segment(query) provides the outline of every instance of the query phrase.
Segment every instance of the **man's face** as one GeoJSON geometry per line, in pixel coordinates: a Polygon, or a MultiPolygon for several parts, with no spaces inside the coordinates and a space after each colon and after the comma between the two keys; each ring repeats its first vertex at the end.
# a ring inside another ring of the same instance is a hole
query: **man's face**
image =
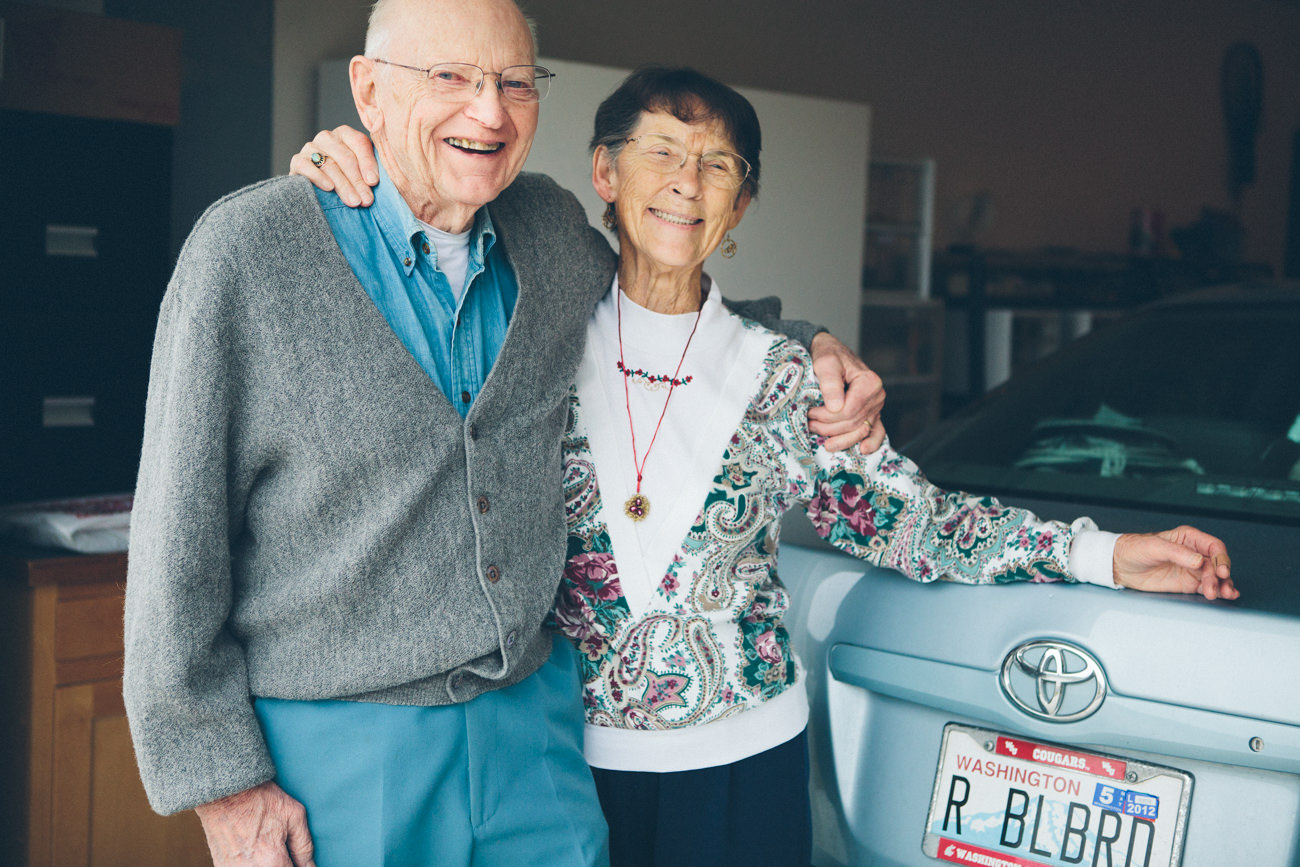
{"type": "MultiPolygon", "coordinates": [[[[467,230],[477,209],[496,198],[521,172],[536,130],[539,105],[517,103],[503,98],[496,85],[497,76],[487,75],[477,96],[465,103],[450,103],[431,97],[427,74],[371,61],[353,60],[366,66],[373,85],[373,108],[362,112],[387,171],[415,215],[441,229],[454,232],[467,230]]],[[[510,0],[403,0],[386,60],[422,68],[449,62],[472,63],[489,73],[534,62],[532,38],[521,14],[510,0]]]]}

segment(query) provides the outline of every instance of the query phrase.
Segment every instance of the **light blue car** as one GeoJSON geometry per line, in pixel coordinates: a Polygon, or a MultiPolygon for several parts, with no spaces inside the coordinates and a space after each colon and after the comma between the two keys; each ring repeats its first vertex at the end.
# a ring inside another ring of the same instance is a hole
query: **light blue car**
{"type": "Polygon", "coordinates": [[[816,865],[1181,865],[1185,867],[1293,867],[1300,864],[1300,284],[1212,289],[1162,302],[1102,328],[903,449],[941,487],[991,494],[1051,519],[1093,516],[1106,530],[1151,531],[1189,522],[1226,541],[1241,599],[1236,602],[1058,584],[987,586],[915,583],[890,570],[867,567],[819,542],[801,515],[792,514],[783,527],[781,574],[795,601],[787,623],[809,675],[816,865]]]}

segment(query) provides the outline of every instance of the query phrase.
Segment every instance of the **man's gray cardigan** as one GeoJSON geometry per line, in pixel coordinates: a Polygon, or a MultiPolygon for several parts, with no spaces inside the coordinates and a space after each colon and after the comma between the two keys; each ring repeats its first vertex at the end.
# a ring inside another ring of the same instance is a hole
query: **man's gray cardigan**
{"type": "Polygon", "coordinates": [[[546,177],[524,174],[490,206],[494,226],[518,277],[519,297],[504,344],[483,389],[464,420],[409,353],[353,275],[307,182],[281,177],[232,193],[203,214],[184,247],[161,309],[152,365],[142,458],[133,516],[126,608],[124,693],[139,767],[152,807],[164,814],[186,809],[270,780],[275,771],[251,705],[252,696],[304,700],[343,698],[419,706],[461,702],[526,678],[547,659],[550,638],[540,630],[562,572],[565,534],[560,447],[569,392],[593,302],[610,286],[616,259],[573,197],[546,177]]]}

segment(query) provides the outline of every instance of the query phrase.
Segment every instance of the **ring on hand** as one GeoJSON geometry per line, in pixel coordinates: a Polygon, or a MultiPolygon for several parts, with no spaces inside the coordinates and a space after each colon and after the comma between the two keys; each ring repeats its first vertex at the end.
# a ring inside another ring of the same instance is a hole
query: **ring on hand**
{"type": "Polygon", "coordinates": [[[314,152],[310,154],[309,159],[316,168],[321,169],[329,158],[328,156],[319,152],[314,152]]]}

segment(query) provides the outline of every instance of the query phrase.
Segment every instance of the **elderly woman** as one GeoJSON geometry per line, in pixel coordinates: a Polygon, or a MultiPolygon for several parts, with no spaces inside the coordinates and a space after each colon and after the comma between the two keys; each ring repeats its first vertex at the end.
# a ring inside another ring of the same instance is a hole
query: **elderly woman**
{"type": "Polygon", "coordinates": [[[1086,517],[1066,526],[987,499],[938,490],[888,444],[873,454],[831,451],[807,430],[807,415],[820,400],[808,354],[801,346],[729,311],[702,265],[740,223],[759,190],[761,128],[745,97],[694,70],[647,67],[634,72],[598,108],[593,139],[592,185],[608,206],[604,221],[620,242],[617,277],[589,323],[585,356],[574,384],[563,454],[570,544],[552,621],[577,648],[583,671],[587,719],[585,749],[609,821],[613,864],[805,864],[811,848],[805,696],[799,664],[781,620],[790,600],[776,575],[778,525],[786,509],[802,504],[820,535],[862,559],[898,569],[917,581],[1073,581],[1236,598],[1223,543],[1189,527],[1150,536],[1104,534],[1086,517]]]}

